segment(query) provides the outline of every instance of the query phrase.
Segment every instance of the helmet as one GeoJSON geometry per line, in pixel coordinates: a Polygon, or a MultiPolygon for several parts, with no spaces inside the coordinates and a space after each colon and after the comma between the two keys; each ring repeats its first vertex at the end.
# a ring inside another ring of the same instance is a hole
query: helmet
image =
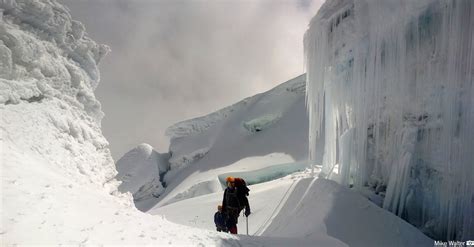
{"type": "Polygon", "coordinates": [[[229,177],[226,178],[226,182],[234,182],[235,181],[234,177],[229,176],[229,177]]]}

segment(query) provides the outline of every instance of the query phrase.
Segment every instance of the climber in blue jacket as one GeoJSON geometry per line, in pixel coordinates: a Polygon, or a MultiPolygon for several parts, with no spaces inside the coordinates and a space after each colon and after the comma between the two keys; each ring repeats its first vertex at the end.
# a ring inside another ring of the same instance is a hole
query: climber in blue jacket
{"type": "Polygon", "coordinates": [[[222,212],[222,206],[220,205],[218,205],[218,210],[215,214],[214,217],[214,221],[218,232],[228,232],[227,225],[226,227],[227,219],[227,215],[222,212]]]}

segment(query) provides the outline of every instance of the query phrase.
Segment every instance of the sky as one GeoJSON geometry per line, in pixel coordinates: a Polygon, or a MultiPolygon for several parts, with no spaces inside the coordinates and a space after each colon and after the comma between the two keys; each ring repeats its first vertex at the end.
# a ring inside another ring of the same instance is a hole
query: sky
{"type": "Polygon", "coordinates": [[[105,116],[102,122],[102,132],[109,142],[113,157],[116,161],[125,153],[141,143],[149,143],[159,152],[168,152],[169,138],[165,136],[166,128],[177,122],[205,115],[248,97],[268,90],[304,72],[303,37],[311,18],[315,15],[324,0],[139,0],[60,0],[70,9],[72,17],[85,25],[87,33],[94,41],[109,45],[112,51],[100,63],[101,81],[95,95],[101,103],[105,116]]]}

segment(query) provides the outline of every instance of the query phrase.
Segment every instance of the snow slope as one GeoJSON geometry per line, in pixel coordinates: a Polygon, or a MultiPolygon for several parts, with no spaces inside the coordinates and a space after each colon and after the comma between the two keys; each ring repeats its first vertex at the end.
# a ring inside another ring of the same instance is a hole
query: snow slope
{"type": "MultiPolygon", "coordinates": [[[[291,193],[294,186],[300,178],[307,177],[307,174],[300,173],[289,176],[287,176],[275,180],[250,186],[251,191],[249,197],[252,213],[249,220],[249,235],[260,235],[266,226],[277,213],[280,207],[284,204],[286,199],[291,193]]],[[[155,215],[164,215],[173,222],[185,225],[194,226],[210,230],[215,230],[215,226],[213,220],[213,216],[217,209],[217,205],[222,204],[223,190],[215,193],[207,194],[172,203],[162,207],[156,207],[148,212],[155,215]]],[[[239,218],[238,228],[240,234],[245,234],[246,224],[243,216],[239,218]]]]}
{"type": "Polygon", "coordinates": [[[93,184],[77,182],[64,175],[56,169],[52,169],[51,161],[34,151],[19,147],[5,142],[2,157],[2,222],[0,242],[2,246],[19,244],[26,245],[50,245],[54,244],[83,245],[111,244],[118,245],[143,244],[165,245],[214,246],[230,237],[171,223],[161,216],[152,216],[134,209],[132,202],[112,195],[93,184]]]}
{"type": "MultiPolygon", "coordinates": [[[[349,189],[345,188],[330,180],[311,178],[309,168],[307,170],[267,182],[250,186],[250,194],[249,199],[252,210],[252,214],[248,217],[249,227],[249,235],[283,239],[290,242],[292,246],[433,246],[433,241],[411,225],[371,202],[360,194],[349,189]]],[[[215,229],[213,218],[217,206],[221,203],[223,191],[215,193],[202,195],[172,203],[165,206],[152,208],[149,213],[159,215],[163,215],[170,221],[181,224],[211,230],[215,229]]],[[[240,216],[238,225],[239,233],[246,235],[246,217],[240,216]]]]}
{"type": "MultiPolygon", "coordinates": [[[[163,181],[166,185],[165,191],[159,198],[150,200],[147,208],[152,208],[155,204],[159,206],[200,195],[222,191],[222,184],[218,177],[224,174],[258,170],[264,168],[307,159],[307,118],[305,106],[305,87],[304,74],[267,92],[250,97],[230,106],[206,116],[178,123],[170,127],[166,132],[171,137],[169,152],[171,156],[169,161],[170,169],[165,175],[163,181]]],[[[280,173],[280,177],[290,173],[288,169],[281,166],[287,172],[280,173]]],[[[275,177],[280,172],[275,171],[275,177]]]]}
{"type": "Polygon", "coordinates": [[[284,207],[263,234],[263,236],[295,237],[313,239],[326,234],[350,246],[433,246],[433,241],[408,223],[401,220],[389,212],[377,206],[361,195],[330,180],[320,179],[304,179],[299,181],[284,207]]]}
{"type": "Polygon", "coordinates": [[[314,151],[324,149],[324,177],[334,178],[344,185],[352,185],[360,189],[368,188],[384,197],[383,207],[406,220],[434,238],[446,240],[466,240],[474,238],[474,64],[474,1],[424,0],[415,1],[405,0],[384,1],[364,0],[333,0],[325,3],[311,22],[305,38],[308,84],[308,103],[310,118],[310,149],[314,151]],[[317,138],[323,135],[325,140],[322,146],[317,138]],[[331,175],[338,166],[338,176],[331,175]]]}

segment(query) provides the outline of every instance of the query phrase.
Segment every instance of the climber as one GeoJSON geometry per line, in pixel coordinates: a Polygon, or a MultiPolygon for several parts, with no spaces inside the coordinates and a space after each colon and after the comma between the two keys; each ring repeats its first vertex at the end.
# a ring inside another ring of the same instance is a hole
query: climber
{"type": "Polygon", "coordinates": [[[215,213],[214,218],[215,225],[218,232],[228,232],[227,225],[227,215],[222,212],[222,206],[220,205],[218,205],[218,211],[215,213]]]}
{"type": "Polygon", "coordinates": [[[228,215],[227,226],[229,232],[233,234],[237,234],[237,228],[238,218],[241,211],[245,208],[245,216],[248,217],[251,213],[248,199],[249,191],[244,180],[240,178],[226,177],[227,187],[224,192],[222,207],[223,212],[228,215]]]}

